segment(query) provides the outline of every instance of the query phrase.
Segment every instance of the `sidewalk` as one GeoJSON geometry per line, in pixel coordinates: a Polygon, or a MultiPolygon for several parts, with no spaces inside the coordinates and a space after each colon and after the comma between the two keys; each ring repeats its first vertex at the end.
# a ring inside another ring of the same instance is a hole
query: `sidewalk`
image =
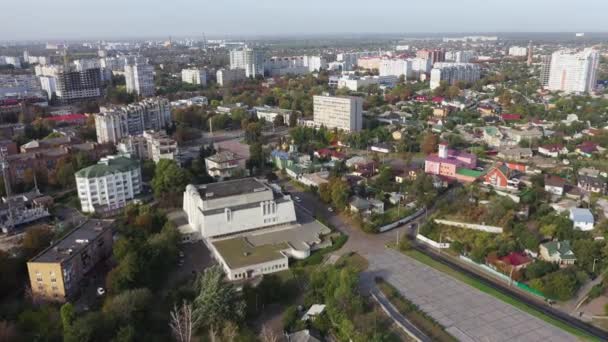
{"type": "Polygon", "coordinates": [[[432,339],[427,336],[398,311],[388,299],[378,288],[374,286],[370,293],[372,297],[382,308],[389,317],[403,330],[411,337],[420,342],[432,342],[432,339]]]}

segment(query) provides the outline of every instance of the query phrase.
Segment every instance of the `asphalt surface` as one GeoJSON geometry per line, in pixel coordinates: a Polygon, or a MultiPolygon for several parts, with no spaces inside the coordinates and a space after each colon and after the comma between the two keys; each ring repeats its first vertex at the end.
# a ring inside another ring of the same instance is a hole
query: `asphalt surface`
{"type": "Polygon", "coordinates": [[[374,289],[371,293],[378,303],[384,308],[386,313],[394,320],[396,321],[404,327],[420,341],[427,342],[432,342],[432,339],[425,334],[420,330],[413,324],[402,315],[393,305],[380,290],[374,289]]]}

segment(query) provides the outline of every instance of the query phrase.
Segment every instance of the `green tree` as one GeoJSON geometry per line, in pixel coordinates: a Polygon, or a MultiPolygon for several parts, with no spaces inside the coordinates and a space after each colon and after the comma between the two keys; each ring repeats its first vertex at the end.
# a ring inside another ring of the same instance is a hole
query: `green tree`
{"type": "Polygon", "coordinates": [[[163,159],[157,163],[151,185],[154,191],[155,198],[167,205],[178,206],[184,190],[186,186],[190,183],[191,176],[188,171],[178,166],[175,161],[171,160],[163,159]]]}
{"type": "Polygon", "coordinates": [[[239,322],[244,318],[245,312],[245,303],[233,285],[224,281],[224,274],[220,266],[214,266],[205,270],[204,274],[199,274],[195,286],[198,293],[193,303],[194,307],[193,315],[196,322],[198,322],[198,328],[204,327],[218,330],[222,328],[225,322],[230,321],[239,322]]]}
{"type": "Polygon", "coordinates": [[[346,206],[348,202],[348,199],[350,195],[350,189],[348,185],[345,180],[339,179],[334,179],[331,186],[331,193],[332,203],[335,208],[339,210],[343,210],[346,206]]]}
{"type": "Polygon", "coordinates": [[[437,151],[438,139],[438,137],[434,134],[430,132],[429,132],[424,135],[421,145],[421,151],[425,153],[425,154],[429,154],[433,153],[437,151]]]}
{"type": "Polygon", "coordinates": [[[75,175],[74,177],[75,172],[74,168],[71,162],[63,163],[58,169],[57,174],[57,183],[64,188],[73,187],[75,184],[75,175]]]}

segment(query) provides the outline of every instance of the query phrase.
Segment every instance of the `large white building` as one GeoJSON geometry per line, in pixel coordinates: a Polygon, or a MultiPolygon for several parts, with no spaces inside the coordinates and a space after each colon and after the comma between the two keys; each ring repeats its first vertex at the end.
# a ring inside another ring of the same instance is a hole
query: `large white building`
{"type": "Polygon", "coordinates": [[[109,156],[102,159],[97,164],[82,169],[75,173],[76,182],[78,194],[81,204],[82,211],[87,213],[98,212],[109,212],[114,211],[123,207],[137,195],[142,191],[142,179],[140,166],[138,161],[122,156],[109,156]]]}
{"type": "Polygon", "coordinates": [[[385,58],[380,62],[379,73],[380,76],[395,76],[399,77],[403,74],[406,78],[413,77],[412,59],[393,59],[385,58]]]}
{"type": "Polygon", "coordinates": [[[316,126],[324,126],[328,128],[337,128],[349,132],[361,131],[362,127],[362,109],[363,99],[359,97],[347,97],[321,96],[315,95],[313,98],[314,122],[316,126]]]}
{"type": "Polygon", "coordinates": [[[136,63],[134,64],[129,64],[125,65],[124,69],[126,85],[126,89],[128,93],[136,94],[139,96],[152,96],[155,94],[154,73],[154,69],[153,65],[136,63]]]}
{"type": "Polygon", "coordinates": [[[234,50],[230,50],[230,69],[244,69],[245,71],[246,77],[264,76],[264,52],[261,50],[253,48],[246,48],[234,50]]]}
{"type": "Polygon", "coordinates": [[[100,114],[95,114],[95,123],[98,143],[117,143],[127,136],[134,135],[141,135],[147,130],[161,130],[166,128],[171,122],[171,114],[170,105],[167,99],[161,98],[150,98],[142,101],[124,106],[108,107],[100,107],[100,114]]]}
{"type": "Polygon", "coordinates": [[[511,46],[508,51],[508,53],[510,56],[521,57],[527,56],[528,52],[528,48],[526,47],[515,46],[511,46]]]}
{"type": "Polygon", "coordinates": [[[587,47],[584,51],[577,52],[566,50],[555,51],[552,55],[550,65],[550,71],[548,85],[548,89],[553,91],[574,92],[589,92],[595,89],[597,78],[597,73],[600,57],[598,51],[587,47]]]}
{"type": "Polygon", "coordinates": [[[217,82],[220,86],[224,86],[229,84],[235,82],[243,80],[247,78],[246,74],[245,69],[219,69],[216,73],[216,78],[217,82]]]}
{"type": "Polygon", "coordinates": [[[190,68],[192,69],[183,69],[181,72],[182,82],[196,85],[207,86],[207,73],[206,69],[190,68]]]}
{"type": "Polygon", "coordinates": [[[378,76],[363,76],[345,75],[338,79],[337,86],[339,88],[347,88],[353,91],[358,91],[365,87],[372,85],[376,85],[389,87],[394,87],[398,81],[399,77],[394,75],[378,76]]]}
{"type": "Polygon", "coordinates": [[[441,82],[444,81],[451,85],[452,85],[459,81],[469,83],[474,82],[480,79],[480,70],[478,64],[468,63],[453,63],[443,62],[441,63],[435,63],[433,69],[431,70],[430,87],[432,89],[439,87],[441,82]]]}

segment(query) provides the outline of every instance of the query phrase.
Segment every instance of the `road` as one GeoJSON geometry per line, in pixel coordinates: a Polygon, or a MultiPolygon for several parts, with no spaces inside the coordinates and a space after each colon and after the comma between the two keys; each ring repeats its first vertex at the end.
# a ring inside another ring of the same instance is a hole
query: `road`
{"type": "Polygon", "coordinates": [[[420,341],[425,342],[432,342],[432,339],[430,338],[420,330],[399,312],[383,293],[379,289],[374,289],[371,293],[373,298],[384,308],[386,313],[395,321],[404,327],[420,341]]]}
{"type": "MultiPolygon", "coordinates": [[[[392,260],[403,267],[407,266],[412,270],[418,271],[423,270],[422,274],[432,273],[434,277],[439,277],[444,282],[457,283],[468,291],[473,294],[468,297],[472,302],[464,302],[457,305],[447,303],[446,309],[454,307],[459,310],[466,310],[470,306],[476,307],[475,302],[479,297],[484,304],[490,303],[497,313],[495,317],[501,317],[500,311],[506,310],[514,316],[507,319],[512,325],[507,325],[507,330],[517,331],[533,341],[535,337],[543,337],[553,336],[552,341],[565,341],[576,340],[575,336],[570,335],[539,319],[497,299],[479,291],[402,254],[387,250],[385,246],[389,242],[396,241],[397,237],[415,234],[408,226],[400,227],[386,233],[375,235],[367,234],[348,224],[345,218],[328,211],[327,205],[320,202],[316,196],[307,192],[301,192],[288,183],[284,183],[285,188],[298,198],[296,205],[318,216],[322,216],[339,231],[349,235],[348,241],[342,249],[336,253],[341,255],[350,252],[357,252],[370,260],[370,271],[362,275],[363,289],[372,290],[373,274],[378,273],[395,274],[406,273],[404,269],[395,268],[389,264],[383,264],[388,260],[392,260]],[[533,322],[530,326],[516,328],[522,321],[533,322]]],[[[525,297],[521,294],[512,291],[459,266],[449,264],[449,266],[458,269],[515,298],[558,320],[583,330],[603,340],[608,340],[608,334],[571,316],[525,297]]],[[[499,341],[500,334],[498,329],[489,331],[487,327],[466,324],[462,327],[454,326],[456,335],[460,332],[465,335],[460,338],[474,341],[499,341]]],[[[402,280],[398,284],[396,278],[388,281],[400,290],[405,297],[412,300],[409,287],[414,283],[414,278],[409,282],[402,280]]],[[[446,297],[440,292],[446,290],[437,282],[439,297],[446,297]]],[[[415,223],[420,224],[424,222],[424,215],[415,223]]],[[[426,291],[431,286],[423,284],[422,289],[426,291]]],[[[443,322],[455,324],[453,320],[448,320],[443,322]]],[[[483,311],[478,317],[485,317],[483,311]]],[[[437,303],[445,303],[439,298],[437,303]]],[[[451,192],[447,196],[452,196],[455,192],[451,192]]],[[[440,259],[441,262],[448,263],[444,260],[440,259]]],[[[458,318],[458,315],[452,317],[458,318]]]]}

